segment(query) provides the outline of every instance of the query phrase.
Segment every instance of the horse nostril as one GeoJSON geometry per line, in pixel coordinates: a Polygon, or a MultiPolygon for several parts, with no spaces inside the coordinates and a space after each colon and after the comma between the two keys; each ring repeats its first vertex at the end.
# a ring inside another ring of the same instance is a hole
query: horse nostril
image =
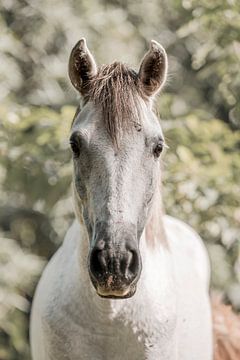
{"type": "Polygon", "coordinates": [[[121,272],[127,279],[128,275],[128,271],[130,268],[130,263],[131,265],[133,255],[131,251],[127,251],[124,255],[122,259],[121,258],[120,267],[121,272]]]}
{"type": "Polygon", "coordinates": [[[96,277],[98,277],[104,273],[107,272],[107,266],[106,259],[104,256],[103,251],[98,249],[94,249],[92,252],[90,259],[90,270],[92,274],[96,277]]]}
{"type": "Polygon", "coordinates": [[[93,248],[90,255],[89,264],[89,270],[91,274],[95,280],[101,283],[107,282],[110,276],[112,276],[114,281],[111,283],[120,284],[129,284],[135,279],[139,276],[140,270],[140,263],[139,254],[137,250],[133,249],[126,249],[122,250],[122,251],[118,249],[114,251],[109,249],[101,249],[97,246],[98,247],[93,248]]]}
{"type": "Polygon", "coordinates": [[[130,252],[129,250],[129,258],[128,271],[134,276],[136,276],[138,272],[139,268],[139,258],[138,254],[135,250],[131,250],[130,252]]]}
{"type": "Polygon", "coordinates": [[[121,273],[125,278],[130,280],[135,278],[138,274],[139,270],[139,256],[136,250],[128,250],[125,254],[124,252],[124,256],[122,256],[120,266],[121,273]]]}

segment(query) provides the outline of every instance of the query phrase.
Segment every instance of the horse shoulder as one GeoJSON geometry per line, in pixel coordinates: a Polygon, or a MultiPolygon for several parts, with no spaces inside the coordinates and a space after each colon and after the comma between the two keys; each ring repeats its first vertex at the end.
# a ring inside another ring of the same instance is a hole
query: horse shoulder
{"type": "Polygon", "coordinates": [[[206,248],[200,236],[188,225],[182,221],[177,219],[170,216],[164,215],[164,223],[167,234],[168,241],[176,263],[183,263],[185,268],[188,270],[194,271],[199,278],[200,281],[205,284],[207,290],[209,289],[210,273],[210,266],[209,259],[206,248]]]}
{"type": "Polygon", "coordinates": [[[208,256],[202,240],[194,231],[191,227],[176,219],[166,216],[164,219],[170,250],[172,254],[175,271],[175,275],[178,313],[177,317],[178,349],[178,353],[179,359],[189,360],[212,359],[212,320],[209,293],[209,283],[210,269],[208,256]]]}

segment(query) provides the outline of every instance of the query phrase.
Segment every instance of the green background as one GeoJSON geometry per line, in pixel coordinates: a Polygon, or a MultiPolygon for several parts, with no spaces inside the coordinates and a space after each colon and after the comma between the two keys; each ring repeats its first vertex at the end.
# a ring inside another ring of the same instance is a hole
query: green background
{"type": "Polygon", "coordinates": [[[163,159],[164,174],[163,185],[164,205],[168,213],[182,219],[194,227],[204,239],[210,255],[212,266],[212,288],[223,292],[226,301],[232,303],[236,310],[240,310],[240,155],[240,2],[232,0],[182,0],[121,1],[69,0],[2,0],[0,20],[0,100],[0,319],[0,360],[30,360],[28,341],[29,312],[34,289],[44,265],[61,243],[65,233],[74,216],[71,195],[71,179],[72,167],[68,139],[71,121],[79,99],[68,81],[67,70],[68,56],[73,45],[83,36],[87,38],[88,44],[99,64],[117,60],[126,62],[136,69],[149,44],[149,40],[155,39],[165,47],[169,58],[169,71],[168,82],[158,99],[156,105],[169,148],[163,159]]]}

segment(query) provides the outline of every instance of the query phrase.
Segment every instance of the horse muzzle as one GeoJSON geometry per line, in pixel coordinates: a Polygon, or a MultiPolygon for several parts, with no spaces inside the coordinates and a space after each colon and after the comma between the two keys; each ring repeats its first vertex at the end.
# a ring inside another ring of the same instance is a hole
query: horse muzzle
{"type": "Polygon", "coordinates": [[[96,290],[98,295],[103,298],[120,299],[124,299],[132,297],[135,294],[136,290],[136,284],[131,284],[130,286],[122,287],[118,287],[116,288],[103,285],[104,286],[98,285],[97,286],[96,290]]]}
{"type": "Polygon", "coordinates": [[[139,251],[133,240],[128,240],[115,243],[101,239],[102,240],[97,241],[95,245],[91,250],[89,256],[89,271],[90,277],[98,295],[105,298],[116,298],[120,299],[132,297],[136,290],[136,285],[141,273],[141,260],[139,251]]]}

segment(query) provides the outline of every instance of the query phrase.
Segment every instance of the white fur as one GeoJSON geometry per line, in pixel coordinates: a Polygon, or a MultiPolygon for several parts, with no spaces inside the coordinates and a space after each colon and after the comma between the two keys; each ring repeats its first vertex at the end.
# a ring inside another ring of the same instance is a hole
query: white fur
{"type": "MultiPolygon", "coordinates": [[[[141,131],[126,132],[121,142],[121,149],[116,153],[108,133],[94,104],[88,102],[75,118],[71,133],[77,131],[85,141],[83,148],[88,145],[88,151],[74,159],[75,185],[74,199],[78,218],[69,230],[63,244],[47,266],[38,285],[34,300],[31,318],[31,344],[33,360],[212,360],[212,326],[208,291],[209,283],[209,267],[207,255],[201,240],[188,226],[177,220],[164,216],[162,225],[160,208],[161,204],[159,193],[153,207],[153,194],[160,178],[159,164],[153,155],[153,146],[162,136],[160,125],[149,104],[139,98],[139,111],[141,123],[141,131]],[[94,231],[96,219],[108,225],[110,231],[114,225],[121,223],[122,229],[127,224],[133,225],[140,235],[150,215],[158,217],[151,223],[160,225],[152,230],[154,235],[163,238],[152,242],[145,240],[145,230],[140,240],[140,250],[142,261],[142,273],[138,282],[136,294],[131,298],[123,300],[102,299],[97,294],[91,283],[88,271],[89,237],[92,242],[97,239],[87,232],[81,214],[85,213],[85,223],[91,224],[94,231]]],[[[163,86],[167,70],[167,56],[160,44],[153,41],[150,50],[144,58],[139,73],[140,78],[156,76],[156,88],[145,87],[146,92],[150,97],[163,86]],[[153,74],[148,74],[145,64],[157,58],[152,53],[157,51],[158,55],[153,74]]],[[[70,61],[70,78],[73,73],[72,83],[79,89],[78,68],[74,62],[70,61]]],[[[85,40],[81,40],[76,47],[81,46],[88,56],[85,40]]],[[[93,68],[89,62],[88,74],[93,68]]]]}
{"type": "Polygon", "coordinates": [[[91,284],[87,268],[88,242],[84,226],[75,221],[67,234],[64,242],[45,269],[35,295],[31,319],[31,344],[33,360],[144,360],[212,360],[212,335],[211,316],[208,292],[209,280],[209,267],[207,255],[201,240],[187,225],[175,219],[164,216],[164,225],[167,235],[169,249],[159,243],[159,247],[152,249],[147,246],[144,234],[141,239],[140,247],[143,264],[143,268],[136,293],[132,298],[124,300],[115,300],[103,299],[99,297],[91,284]]]}

